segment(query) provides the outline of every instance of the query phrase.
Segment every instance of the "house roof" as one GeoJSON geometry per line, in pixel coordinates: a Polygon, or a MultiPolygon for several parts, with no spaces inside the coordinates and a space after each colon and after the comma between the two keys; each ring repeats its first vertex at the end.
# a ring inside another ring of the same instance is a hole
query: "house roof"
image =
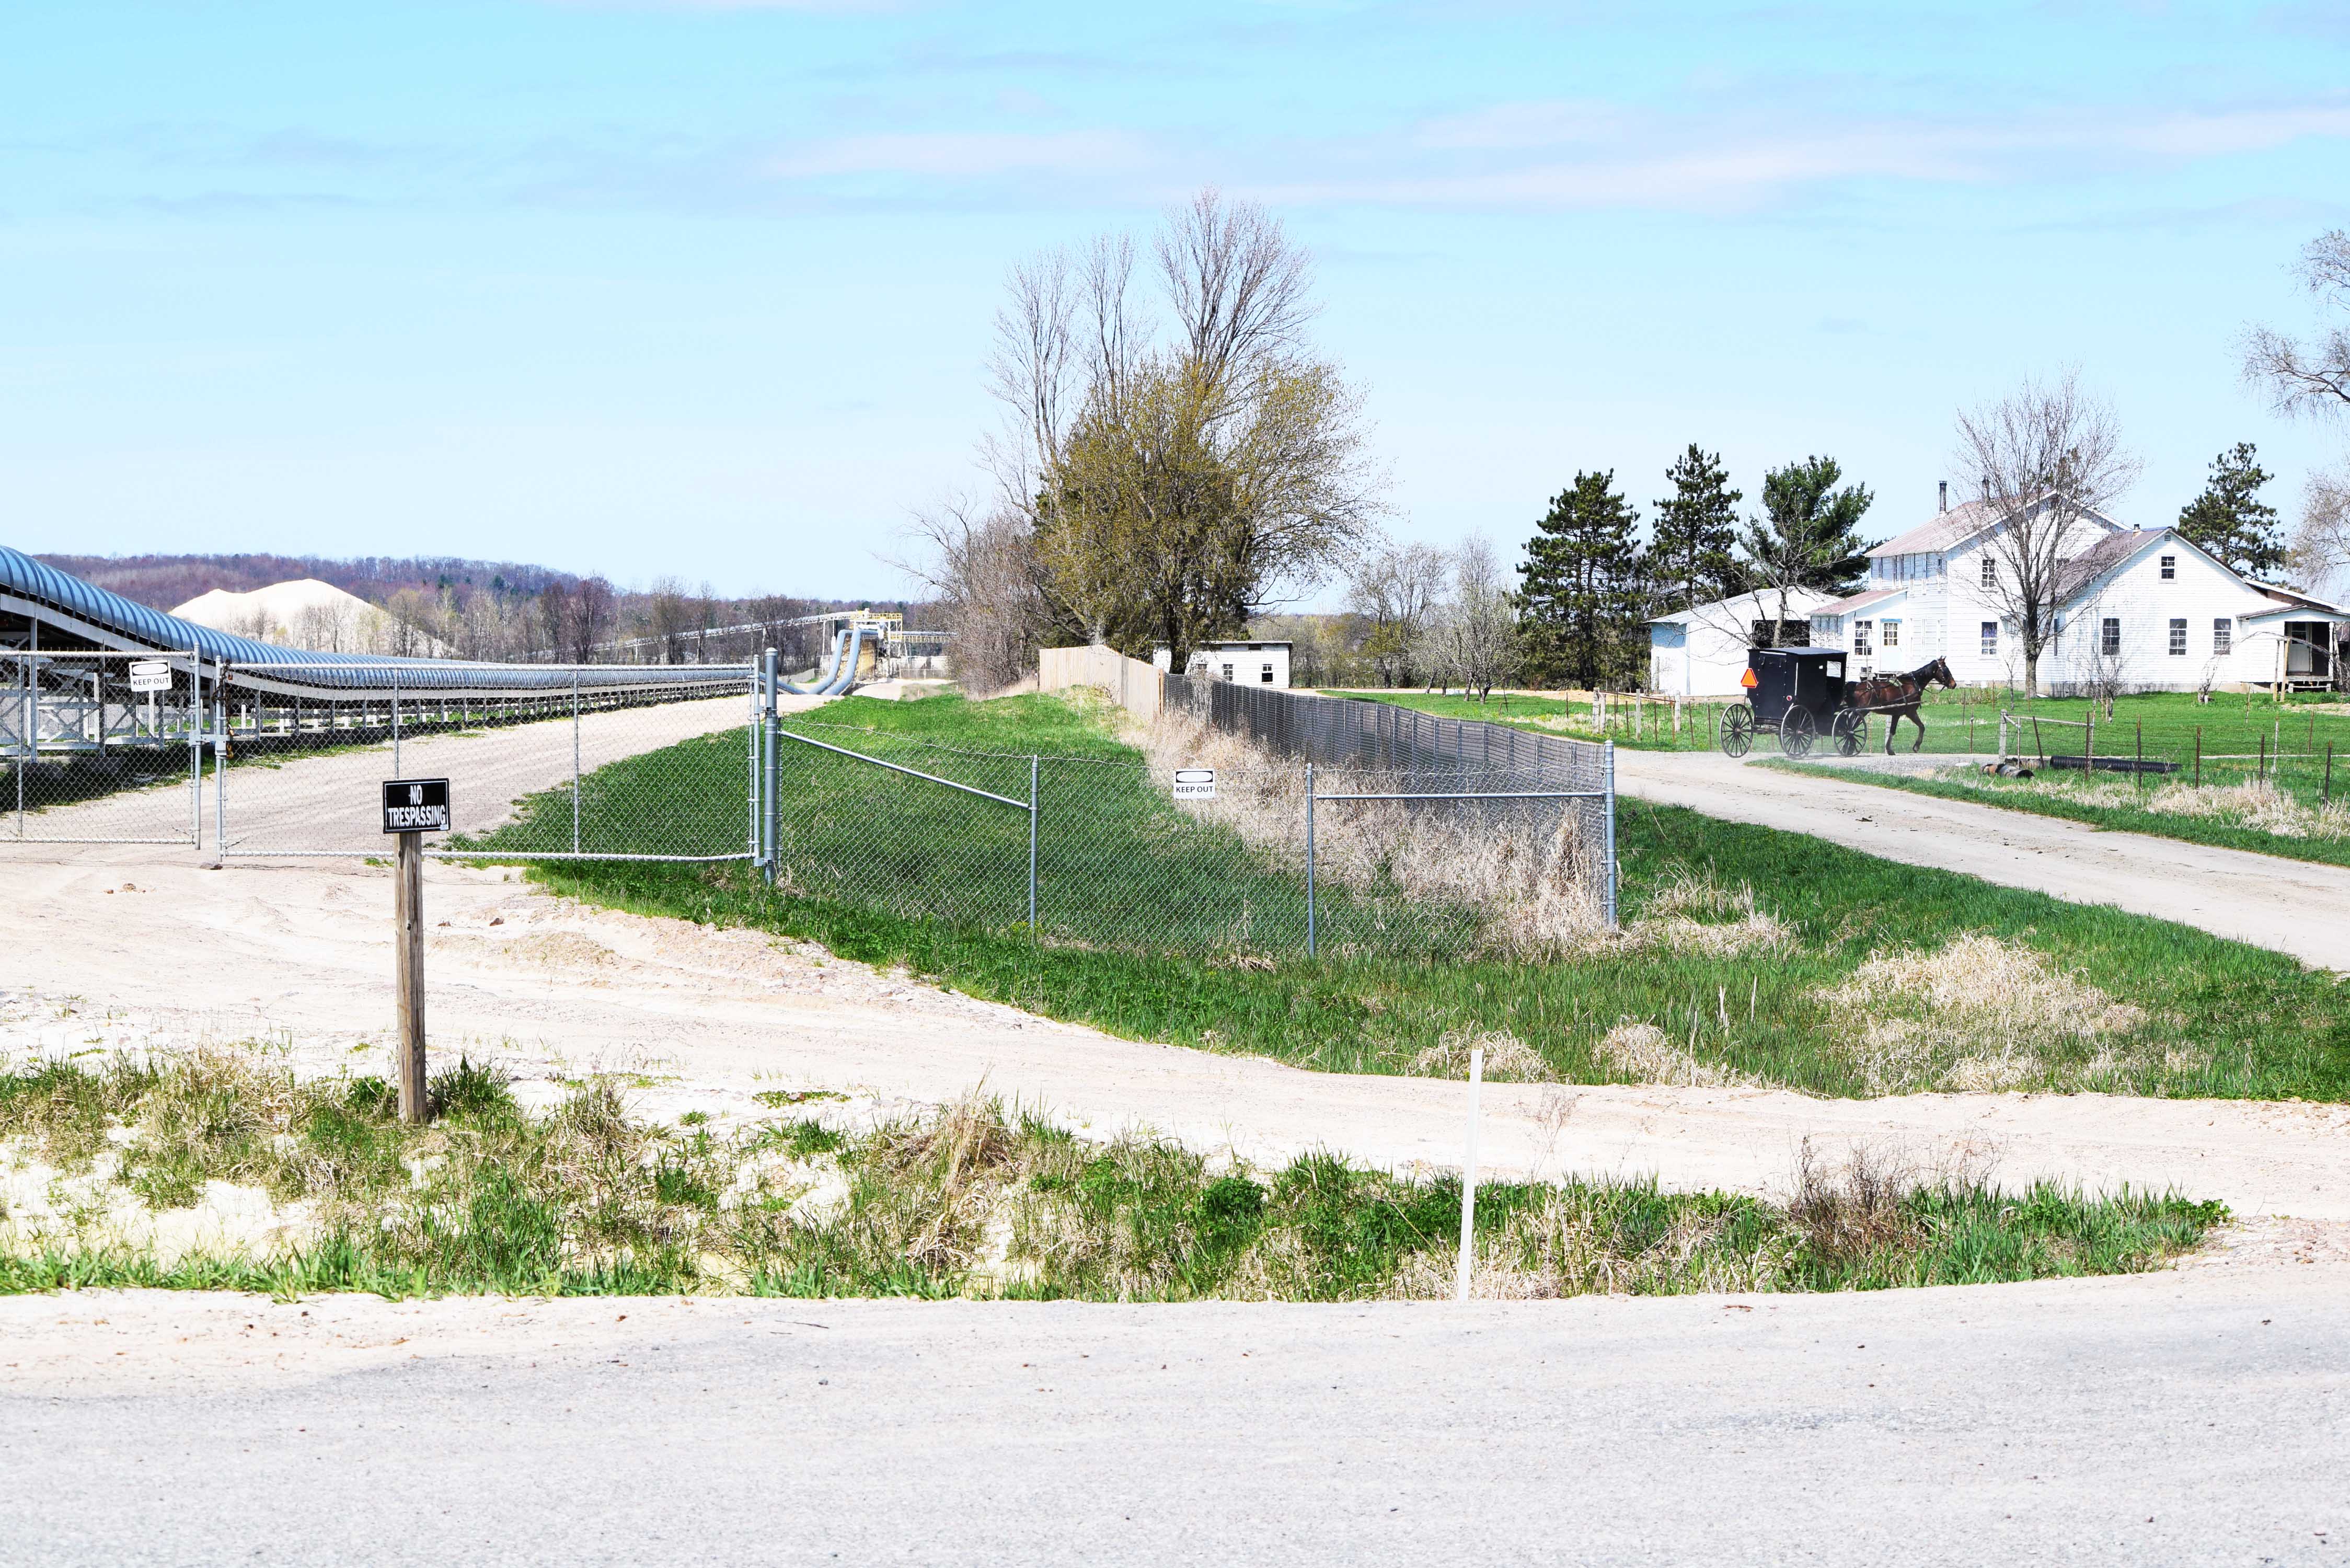
{"type": "Polygon", "coordinates": [[[1871,556],[1937,553],[1947,549],[2001,520],[2002,513],[1987,502],[1976,501],[1950,509],[1926,523],[1887,541],[1870,552],[1871,556]]]}
{"type": "Polygon", "coordinates": [[[2067,602],[2098,578],[2159,540],[2175,535],[2169,527],[2146,530],[2135,529],[2105,536],[2085,551],[2062,563],[2057,569],[2055,587],[2058,602],[2067,602]]]}
{"type": "Polygon", "coordinates": [[[1873,607],[1891,600],[1905,597],[1908,590],[1900,587],[1864,591],[1815,607],[1812,613],[1815,616],[1841,616],[1873,607]]]}
{"type": "MultiPolygon", "coordinates": [[[[1688,624],[1726,618],[1774,618],[1779,614],[1780,592],[1775,589],[1764,589],[1703,604],[1668,615],[1652,618],[1645,624],[1688,624]]],[[[1786,613],[1791,616],[1807,616],[1831,596],[1817,590],[1797,588],[1785,591],[1786,613]]]]}
{"type": "MultiPolygon", "coordinates": [[[[1916,554],[1933,554],[1946,551],[1991,528],[2022,507],[2005,511],[1993,503],[1979,500],[1953,507],[1924,524],[1882,544],[1868,553],[1872,558],[1916,554]]],[[[2085,509],[2084,515],[2111,529],[2119,527],[2113,520],[2092,509],[2085,509]]]]}

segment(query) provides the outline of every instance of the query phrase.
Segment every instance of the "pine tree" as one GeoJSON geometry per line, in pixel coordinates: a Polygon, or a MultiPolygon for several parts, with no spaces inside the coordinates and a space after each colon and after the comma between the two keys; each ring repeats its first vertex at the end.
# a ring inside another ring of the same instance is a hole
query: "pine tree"
{"type": "Polygon", "coordinates": [[[1718,454],[1704,453],[1693,441],[1666,472],[1675,494],[1653,503],[1653,535],[1646,564],[1646,575],[1659,612],[1678,612],[1735,592],[1738,574],[1731,552],[1737,542],[1737,507],[1742,493],[1731,487],[1718,454]]]}
{"type": "Polygon", "coordinates": [[[1762,493],[1764,514],[1751,524],[1743,539],[1748,573],[1759,587],[1778,589],[1805,588],[1838,594],[1855,592],[1866,567],[1867,552],[1875,545],[1860,537],[1859,525],[1874,497],[1865,485],[1837,486],[1842,468],[1832,457],[1814,456],[1766,472],[1762,493]]]}
{"type": "Polygon", "coordinates": [[[2254,444],[2242,441],[2214,458],[2205,491],[2181,510],[2177,531],[2242,575],[2252,576],[2277,571],[2286,560],[2286,546],[2275,529],[2279,513],[2260,500],[2258,493],[2273,477],[2256,463],[2254,444]]]}
{"type": "Polygon", "coordinates": [[[1613,486],[1613,472],[1578,472],[1572,486],[1555,497],[1526,550],[1519,598],[1531,665],[1542,675],[1573,684],[1597,687],[1636,673],[1643,650],[1633,645],[1644,606],[1638,571],[1637,512],[1613,486]]]}

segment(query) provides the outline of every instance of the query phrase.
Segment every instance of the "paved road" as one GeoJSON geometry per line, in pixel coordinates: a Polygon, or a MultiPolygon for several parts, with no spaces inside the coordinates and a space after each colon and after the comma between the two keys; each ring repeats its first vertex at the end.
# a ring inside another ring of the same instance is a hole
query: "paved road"
{"type": "Polygon", "coordinates": [[[2350,1268],[2318,1265],[2012,1287],[1835,1296],[1594,1300],[1504,1306],[1156,1307],[823,1302],[263,1303],[247,1298],[75,1296],[1,1303],[0,1376],[0,1560],[47,1564],[974,1563],[2341,1563],[2350,1548],[2350,1366],[2342,1337],[2350,1268]]]}
{"type": "Polygon", "coordinates": [[[1617,751],[1618,788],[1625,794],[1698,810],[1711,815],[1812,835],[1890,859],[1956,871],[2074,901],[2111,905],[2292,954],[2310,965],[2350,972],[2350,869],[2128,833],[2100,831],[2085,824],[1757,766],[1710,753],[1617,751]]]}

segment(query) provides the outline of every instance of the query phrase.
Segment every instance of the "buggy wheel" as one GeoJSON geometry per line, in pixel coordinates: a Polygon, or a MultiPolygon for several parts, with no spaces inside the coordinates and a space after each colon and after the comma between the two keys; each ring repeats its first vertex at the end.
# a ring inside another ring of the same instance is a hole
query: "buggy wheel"
{"type": "Polygon", "coordinates": [[[1719,742],[1721,752],[1733,758],[1744,756],[1751,749],[1755,726],[1753,710],[1747,703],[1739,703],[1724,709],[1721,716],[1719,742]]]}
{"type": "Polygon", "coordinates": [[[1809,753],[1817,733],[1816,721],[1810,710],[1791,703],[1783,715],[1779,728],[1783,754],[1792,758],[1802,758],[1809,753]]]}
{"type": "Polygon", "coordinates": [[[1839,754],[1847,757],[1855,755],[1866,746],[1870,718],[1866,711],[1847,710],[1837,714],[1833,727],[1839,754]]]}

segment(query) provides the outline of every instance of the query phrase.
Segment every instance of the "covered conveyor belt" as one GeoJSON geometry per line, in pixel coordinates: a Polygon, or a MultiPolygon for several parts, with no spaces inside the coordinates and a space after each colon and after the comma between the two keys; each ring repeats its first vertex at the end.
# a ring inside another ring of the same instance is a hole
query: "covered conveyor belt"
{"type": "MultiPolygon", "coordinates": [[[[289,649],[212,628],[168,615],[50,567],[16,550],[0,546],[0,652],[63,653],[93,650],[156,654],[180,664],[197,663],[241,689],[329,700],[350,693],[460,691],[491,697],[628,694],[660,701],[711,688],[739,689],[745,676],[744,667],[645,665],[551,666],[488,664],[441,659],[317,652],[289,649]]],[[[846,690],[827,682],[823,691],[846,690]]]]}

